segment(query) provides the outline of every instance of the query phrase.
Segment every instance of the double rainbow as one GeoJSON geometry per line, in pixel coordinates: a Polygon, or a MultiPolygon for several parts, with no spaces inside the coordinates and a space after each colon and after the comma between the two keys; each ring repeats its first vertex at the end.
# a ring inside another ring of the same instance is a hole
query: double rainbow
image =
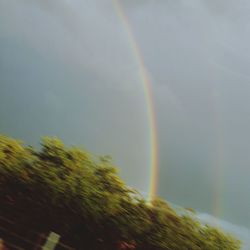
{"type": "MultiPolygon", "coordinates": [[[[136,61],[138,65],[138,72],[139,76],[143,89],[145,98],[148,120],[149,141],[150,175],[148,197],[149,203],[157,195],[158,175],[158,152],[157,131],[156,120],[154,108],[154,103],[152,91],[152,87],[151,80],[147,72],[143,57],[135,37],[133,30],[122,6],[121,0],[112,0],[114,8],[127,34],[130,46],[136,61]]],[[[215,182],[212,198],[212,209],[213,215],[219,217],[222,211],[222,197],[223,183],[224,161],[224,152],[222,124],[220,117],[220,110],[218,110],[219,105],[218,101],[218,97],[215,96],[214,105],[215,115],[215,119],[214,121],[217,128],[217,145],[214,166],[214,172],[216,173],[215,182]]]]}

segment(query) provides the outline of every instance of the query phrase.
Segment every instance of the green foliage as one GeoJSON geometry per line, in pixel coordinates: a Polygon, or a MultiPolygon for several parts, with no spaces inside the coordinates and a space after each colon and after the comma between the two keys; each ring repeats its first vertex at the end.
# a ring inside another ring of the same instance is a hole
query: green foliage
{"type": "Polygon", "coordinates": [[[54,230],[64,236],[65,241],[79,249],[119,249],[119,244],[145,250],[158,249],[185,250],[189,249],[196,250],[233,250],[240,249],[240,242],[216,229],[201,224],[193,218],[179,215],[164,201],[158,198],[149,203],[133,189],[127,187],[117,174],[117,170],[113,165],[109,156],[95,157],[88,152],[75,147],[67,148],[58,138],[43,138],[40,151],[25,146],[20,142],[5,136],[0,136],[0,184],[1,212],[6,211],[11,214],[22,210],[22,219],[27,226],[34,225],[39,225],[39,230],[46,231],[54,230]],[[9,209],[3,210],[5,206],[9,209]]]}

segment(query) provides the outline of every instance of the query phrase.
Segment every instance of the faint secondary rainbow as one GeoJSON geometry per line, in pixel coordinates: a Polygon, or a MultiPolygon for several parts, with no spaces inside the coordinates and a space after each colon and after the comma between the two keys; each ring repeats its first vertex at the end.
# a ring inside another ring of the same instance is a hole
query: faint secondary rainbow
{"type": "Polygon", "coordinates": [[[158,153],[157,132],[156,119],[155,115],[153,97],[150,77],[147,72],[142,54],[136,40],[132,29],[128,19],[126,16],[122,6],[119,0],[112,0],[115,9],[117,14],[121,21],[126,31],[128,36],[129,42],[138,65],[139,76],[143,85],[143,89],[147,107],[147,112],[149,123],[149,136],[150,154],[149,152],[150,158],[150,181],[148,193],[148,198],[150,202],[157,194],[158,174],[158,153]]]}
{"type": "Polygon", "coordinates": [[[225,166],[224,157],[225,159],[224,150],[224,137],[221,116],[222,115],[220,102],[219,98],[219,94],[215,91],[214,92],[213,98],[214,112],[214,124],[216,128],[216,133],[217,143],[216,147],[214,164],[213,168],[214,174],[214,181],[212,207],[212,212],[215,217],[219,217],[222,215],[223,211],[223,198],[224,178],[223,174],[225,171],[225,166]]]}

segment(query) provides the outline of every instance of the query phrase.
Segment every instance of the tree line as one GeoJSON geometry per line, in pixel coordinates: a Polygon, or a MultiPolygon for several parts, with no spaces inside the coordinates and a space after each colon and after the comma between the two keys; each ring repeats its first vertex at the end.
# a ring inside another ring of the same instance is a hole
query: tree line
{"type": "Polygon", "coordinates": [[[15,222],[28,228],[34,228],[40,232],[54,231],[62,236],[63,241],[77,249],[99,249],[103,250],[120,249],[159,250],[232,250],[240,249],[240,242],[233,237],[215,228],[202,224],[192,216],[179,214],[164,200],[156,198],[149,203],[134,189],[127,187],[117,172],[117,168],[113,165],[110,156],[97,157],[85,150],[75,147],[67,147],[57,138],[44,137],[38,150],[30,146],[25,146],[22,142],[0,134],[0,211],[4,216],[15,217],[15,222]],[[16,214],[21,212],[22,216],[16,214]]]}

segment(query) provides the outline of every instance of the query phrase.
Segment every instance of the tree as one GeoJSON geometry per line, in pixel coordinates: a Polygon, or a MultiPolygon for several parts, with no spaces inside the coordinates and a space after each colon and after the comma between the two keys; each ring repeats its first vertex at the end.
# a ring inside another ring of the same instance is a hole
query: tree
{"type": "Polygon", "coordinates": [[[180,215],[164,200],[157,198],[149,203],[135,190],[128,188],[118,175],[117,169],[112,163],[110,157],[95,157],[87,151],[75,147],[67,148],[59,139],[46,137],[42,141],[40,150],[25,146],[22,142],[0,135],[0,197],[1,201],[0,214],[10,218],[14,217],[17,225],[21,224],[41,232],[55,231],[61,235],[64,241],[78,249],[128,249],[159,250],[163,249],[180,250],[235,250],[240,249],[240,243],[231,236],[227,235],[215,228],[200,224],[194,216],[180,215]],[[22,214],[21,218],[18,213],[22,214]]]}

